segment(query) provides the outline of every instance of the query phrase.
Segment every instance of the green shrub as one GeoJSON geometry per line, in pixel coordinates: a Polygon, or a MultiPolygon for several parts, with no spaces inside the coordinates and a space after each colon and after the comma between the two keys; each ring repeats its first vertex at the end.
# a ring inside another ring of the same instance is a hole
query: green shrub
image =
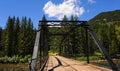
{"type": "Polygon", "coordinates": [[[86,57],[77,57],[76,60],[82,61],[86,61],[86,57]]]}
{"type": "Polygon", "coordinates": [[[24,57],[24,62],[28,62],[29,60],[30,58],[31,60],[31,55],[28,55],[24,57]]]}
{"type": "Polygon", "coordinates": [[[26,55],[28,56],[23,57],[16,55],[15,55],[11,57],[5,56],[0,58],[0,63],[26,63],[31,59],[31,55],[26,55]]]}

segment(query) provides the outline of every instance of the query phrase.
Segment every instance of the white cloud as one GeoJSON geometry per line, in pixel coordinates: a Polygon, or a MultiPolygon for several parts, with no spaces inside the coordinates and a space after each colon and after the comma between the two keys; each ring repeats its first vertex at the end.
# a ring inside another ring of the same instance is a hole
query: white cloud
{"type": "Polygon", "coordinates": [[[96,1],[94,0],[88,0],[88,2],[92,4],[92,3],[96,3],[96,1]]]}
{"type": "Polygon", "coordinates": [[[48,1],[45,5],[43,9],[46,15],[47,13],[49,17],[55,17],[59,19],[62,19],[65,14],[67,17],[71,17],[69,16],[74,15],[81,16],[85,11],[84,7],[80,7],[79,4],[78,6],[79,0],[64,0],[63,2],[59,4],[55,4],[51,1],[48,1]]]}

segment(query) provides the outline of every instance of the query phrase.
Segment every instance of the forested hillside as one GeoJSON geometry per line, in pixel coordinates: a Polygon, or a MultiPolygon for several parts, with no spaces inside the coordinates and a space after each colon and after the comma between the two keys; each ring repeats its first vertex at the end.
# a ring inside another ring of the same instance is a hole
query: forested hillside
{"type": "Polygon", "coordinates": [[[119,57],[120,51],[120,10],[116,10],[114,11],[104,12],[99,14],[92,19],[88,22],[96,32],[99,38],[102,42],[103,45],[107,50],[112,57],[119,57]]]}
{"type": "Polygon", "coordinates": [[[120,10],[114,10],[116,11],[103,12],[97,15],[88,22],[91,24],[93,24],[101,22],[106,22],[104,21],[109,22],[113,22],[117,21],[115,22],[120,21],[120,10]]]}

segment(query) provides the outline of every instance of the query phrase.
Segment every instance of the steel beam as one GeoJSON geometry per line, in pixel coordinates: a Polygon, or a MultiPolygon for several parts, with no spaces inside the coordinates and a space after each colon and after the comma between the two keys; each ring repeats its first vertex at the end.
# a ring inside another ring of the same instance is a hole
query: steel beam
{"type": "Polygon", "coordinates": [[[88,32],[87,28],[85,28],[86,40],[86,52],[87,62],[89,65],[89,54],[88,41],[88,32]]]}
{"type": "Polygon", "coordinates": [[[118,67],[116,65],[112,60],[110,56],[106,50],[103,46],[102,44],[98,39],[96,33],[89,27],[91,26],[86,26],[86,27],[89,31],[95,42],[99,48],[100,50],[107,60],[113,71],[119,71],[118,67]]]}
{"type": "Polygon", "coordinates": [[[31,63],[31,67],[30,65],[31,69],[30,67],[31,71],[36,71],[37,58],[38,53],[38,49],[40,37],[40,31],[38,31],[36,35],[36,38],[34,48],[32,58],[31,63]]]}

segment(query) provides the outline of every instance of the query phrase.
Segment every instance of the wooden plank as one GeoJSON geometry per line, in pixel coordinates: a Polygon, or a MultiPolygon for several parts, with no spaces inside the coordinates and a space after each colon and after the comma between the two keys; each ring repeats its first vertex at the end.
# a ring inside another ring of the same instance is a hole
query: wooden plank
{"type": "Polygon", "coordinates": [[[61,57],[61,56],[50,56],[48,64],[47,64],[48,66],[46,66],[47,68],[46,71],[52,71],[51,69],[54,68],[54,70],[53,71],[112,71],[113,70],[107,69],[107,68],[99,67],[99,66],[96,66],[91,64],[88,64],[84,62],[80,62],[72,59],[68,59],[69,58],[61,57]],[[61,61],[62,65],[60,65],[58,63],[56,58],[58,58],[61,61]],[[58,65],[59,65],[58,67],[55,68],[54,67],[58,65]],[[55,57],[57,57],[55,58],[55,57]]]}

